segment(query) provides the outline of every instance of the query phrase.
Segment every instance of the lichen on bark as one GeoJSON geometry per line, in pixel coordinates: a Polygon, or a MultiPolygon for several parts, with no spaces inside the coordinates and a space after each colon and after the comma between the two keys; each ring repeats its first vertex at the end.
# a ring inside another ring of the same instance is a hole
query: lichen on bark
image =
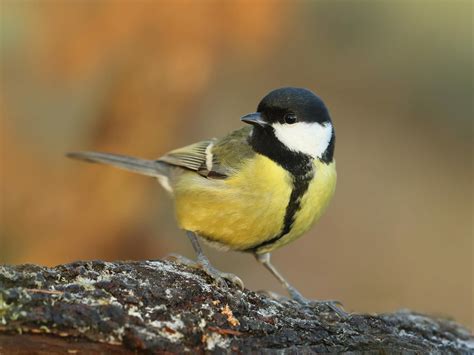
{"type": "Polygon", "coordinates": [[[112,347],[121,352],[144,350],[155,352],[252,352],[297,351],[318,352],[368,351],[376,353],[409,352],[440,352],[463,353],[474,352],[474,340],[469,331],[454,322],[405,311],[378,315],[351,314],[349,318],[342,318],[324,306],[304,307],[291,300],[275,300],[265,295],[230,287],[226,289],[216,287],[202,271],[168,261],[158,261],[108,262],[99,261],[79,262],[48,268],[34,265],[0,266],[0,351],[43,342],[50,348],[59,347],[85,349],[112,347]]]}

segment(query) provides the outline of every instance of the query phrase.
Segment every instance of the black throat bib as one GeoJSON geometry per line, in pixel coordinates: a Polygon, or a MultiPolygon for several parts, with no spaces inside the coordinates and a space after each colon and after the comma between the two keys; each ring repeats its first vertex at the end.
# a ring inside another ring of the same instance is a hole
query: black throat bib
{"type": "Polygon", "coordinates": [[[254,252],[263,247],[273,244],[290,232],[297,212],[300,208],[301,200],[308,189],[310,183],[314,177],[315,173],[313,161],[314,159],[308,155],[301,153],[291,151],[275,137],[273,129],[254,129],[252,134],[249,138],[249,142],[257,153],[266,156],[281,166],[291,174],[292,178],[292,191],[286,209],[283,226],[281,232],[271,238],[248,249],[245,251],[254,252]]]}

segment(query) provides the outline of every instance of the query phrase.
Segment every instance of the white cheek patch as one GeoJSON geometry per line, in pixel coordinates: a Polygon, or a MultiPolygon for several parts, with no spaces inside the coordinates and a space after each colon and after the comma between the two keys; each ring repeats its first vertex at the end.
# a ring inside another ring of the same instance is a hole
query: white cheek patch
{"type": "Polygon", "coordinates": [[[321,158],[328,147],[332,136],[332,127],[331,123],[326,123],[322,124],[316,123],[298,122],[294,124],[284,124],[276,123],[272,125],[275,135],[279,141],[285,145],[289,150],[306,154],[311,156],[314,158],[321,158]]]}

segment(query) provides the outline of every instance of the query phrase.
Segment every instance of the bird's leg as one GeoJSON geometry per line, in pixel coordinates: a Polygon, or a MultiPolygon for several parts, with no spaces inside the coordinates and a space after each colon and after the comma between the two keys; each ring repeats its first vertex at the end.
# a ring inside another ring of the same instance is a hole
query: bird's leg
{"type": "Polygon", "coordinates": [[[262,254],[255,254],[256,259],[268,270],[275,276],[282,285],[288,292],[293,300],[297,301],[298,303],[307,305],[313,303],[324,304],[339,315],[344,318],[348,316],[344,311],[340,309],[337,305],[342,305],[337,301],[314,301],[306,299],[298,290],[289,284],[286,280],[270,262],[270,253],[266,253],[262,254]]]}
{"type": "Polygon", "coordinates": [[[196,234],[190,231],[186,231],[186,234],[190,241],[192,245],[197,257],[197,261],[195,262],[181,256],[173,256],[177,261],[192,267],[200,268],[213,279],[217,282],[218,285],[222,287],[227,288],[227,284],[225,280],[227,280],[242,289],[245,287],[241,279],[234,274],[222,272],[218,270],[212,266],[209,260],[205,255],[199,243],[198,238],[196,234]]]}

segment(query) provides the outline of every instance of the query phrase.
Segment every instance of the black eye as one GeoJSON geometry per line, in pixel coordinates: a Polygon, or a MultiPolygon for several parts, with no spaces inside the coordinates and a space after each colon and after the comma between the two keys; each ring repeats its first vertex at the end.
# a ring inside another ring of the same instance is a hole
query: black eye
{"type": "Polygon", "coordinates": [[[292,113],[286,113],[284,117],[284,122],[288,124],[293,124],[297,121],[297,117],[296,114],[292,113]]]}

